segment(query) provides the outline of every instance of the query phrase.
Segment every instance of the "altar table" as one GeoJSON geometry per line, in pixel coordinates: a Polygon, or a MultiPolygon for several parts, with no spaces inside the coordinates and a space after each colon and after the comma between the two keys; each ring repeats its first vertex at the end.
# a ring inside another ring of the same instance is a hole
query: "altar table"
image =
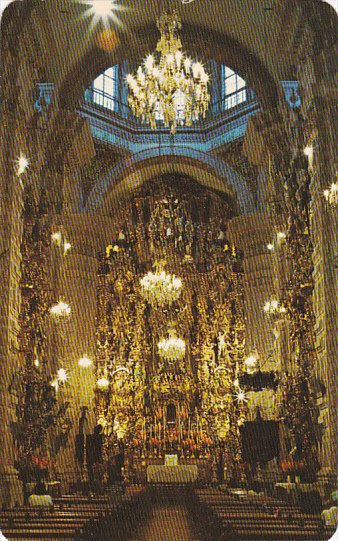
{"type": "Polygon", "coordinates": [[[29,497],[28,502],[29,506],[37,507],[52,507],[53,503],[52,499],[50,495],[38,495],[33,494],[29,497]]]}
{"type": "Polygon", "coordinates": [[[198,469],[197,465],[178,465],[174,466],[160,465],[148,465],[147,470],[147,481],[150,483],[192,483],[196,481],[198,476],[198,469]]]}

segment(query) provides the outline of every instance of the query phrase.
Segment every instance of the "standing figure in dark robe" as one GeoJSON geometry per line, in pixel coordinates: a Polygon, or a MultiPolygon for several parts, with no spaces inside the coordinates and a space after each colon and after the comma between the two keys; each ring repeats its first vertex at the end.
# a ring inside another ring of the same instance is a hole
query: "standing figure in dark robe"
{"type": "Polygon", "coordinates": [[[76,457],[80,465],[83,466],[84,462],[84,439],[88,433],[88,420],[87,415],[88,407],[84,405],[81,409],[81,414],[79,418],[78,431],[76,438],[75,445],[75,449],[76,457]]]}
{"type": "Polygon", "coordinates": [[[118,444],[118,451],[116,455],[115,455],[116,475],[117,483],[121,485],[122,485],[123,479],[123,473],[122,471],[124,467],[124,446],[122,442],[118,444]]]}
{"type": "Polygon", "coordinates": [[[94,429],[94,433],[87,437],[87,464],[89,481],[89,485],[92,490],[95,490],[96,482],[95,484],[94,467],[97,464],[102,464],[102,448],[103,444],[102,425],[96,425],[94,429]]]}

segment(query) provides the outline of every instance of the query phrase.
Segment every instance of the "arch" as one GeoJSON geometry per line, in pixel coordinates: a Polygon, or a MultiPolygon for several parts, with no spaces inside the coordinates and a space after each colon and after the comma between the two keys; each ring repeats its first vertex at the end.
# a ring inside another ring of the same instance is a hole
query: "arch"
{"type": "Polygon", "coordinates": [[[235,211],[239,213],[248,213],[255,210],[255,205],[253,195],[248,185],[238,173],[234,171],[225,163],[221,163],[215,158],[195,149],[179,147],[174,148],[162,147],[160,155],[158,147],[154,147],[133,155],[128,161],[114,167],[109,174],[94,187],[83,210],[85,212],[94,212],[100,208],[104,213],[109,214],[115,202],[127,199],[130,192],[148,180],[158,175],[170,172],[187,174],[203,185],[214,188],[227,193],[235,211]]]}
{"type": "MultiPolygon", "coordinates": [[[[10,4],[4,12],[1,22],[1,40],[2,44],[9,40],[8,36],[15,36],[15,42],[10,47],[19,50],[21,41],[29,24],[35,48],[41,45],[41,51],[36,50],[37,62],[45,71],[47,80],[56,84],[55,107],[74,109],[83,98],[84,90],[93,78],[115,62],[119,62],[132,54],[142,56],[155,47],[159,35],[154,22],[159,7],[155,2],[154,10],[143,15],[143,25],[133,26],[133,34],[136,38],[134,44],[123,27],[119,35],[120,42],[111,54],[101,51],[90,35],[84,40],[85,24],[79,24],[79,13],[74,4],[64,11],[56,8],[56,1],[43,2],[24,0],[10,4]],[[55,42],[69,45],[56,55],[53,47],[55,42]],[[53,15],[55,23],[52,30],[48,22],[53,15]],[[67,25],[58,25],[59,21],[64,20],[66,15],[67,25]],[[14,24],[18,32],[10,31],[14,24]],[[67,41],[70,33],[73,39],[67,41]]],[[[278,83],[273,76],[270,62],[264,61],[274,53],[261,46],[254,46],[252,39],[240,38],[240,26],[238,18],[232,29],[219,17],[206,17],[194,3],[184,13],[182,35],[185,47],[195,51],[202,59],[213,58],[233,69],[247,82],[263,105],[274,116],[278,115],[277,106],[284,110],[286,103],[278,83]],[[204,26],[198,26],[195,21],[204,18],[204,26]]],[[[311,31],[311,22],[316,22],[316,32],[313,37],[319,48],[324,46],[318,36],[328,35],[332,43],[336,38],[334,31],[337,26],[337,16],[329,5],[319,0],[308,0],[305,10],[303,0],[276,1],[274,24],[278,33],[283,26],[285,17],[291,18],[294,13],[297,20],[301,20],[307,24],[307,29],[311,31]],[[327,24],[328,16],[330,20],[329,33],[327,24]]],[[[247,17],[252,6],[257,5],[256,0],[248,0],[243,7],[243,19],[246,25],[251,24],[247,17]]],[[[293,69],[294,55],[290,56],[289,65],[282,48],[281,55],[289,70],[293,69]]],[[[215,0],[213,8],[222,10],[225,4],[223,0],[215,0]]],[[[57,123],[56,116],[50,115],[50,134],[57,123]]],[[[233,9],[236,2],[243,5],[236,0],[230,0],[225,7],[233,9]]],[[[281,120],[285,129],[289,116],[283,114],[281,120]]],[[[17,81],[18,75],[13,68],[13,81],[17,81]]]]}
{"type": "MultiPolygon", "coordinates": [[[[263,106],[272,109],[277,107],[280,100],[285,98],[279,81],[276,81],[265,65],[263,61],[248,48],[233,37],[210,29],[206,29],[196,24],[185,24],[181,34],[185,49],[189,51],[193,51],[196,56],[204,61],[214,60],[232,69],[245,80],[247,84],[254,92],[257,98],[263,106]]],[[[103,51],[93,43],[61,83],[59,90],[60,105],[65,108],[73,108],[83,97],[85,90],[96,77],[113,65],[126,59],[133,60],[138,64],[148,52],[155,49],[159,35],[158,31],[154,25],[149,25],[142,27],[138,27],[131,39],[123,36],[112,54],[103,51]]]]}

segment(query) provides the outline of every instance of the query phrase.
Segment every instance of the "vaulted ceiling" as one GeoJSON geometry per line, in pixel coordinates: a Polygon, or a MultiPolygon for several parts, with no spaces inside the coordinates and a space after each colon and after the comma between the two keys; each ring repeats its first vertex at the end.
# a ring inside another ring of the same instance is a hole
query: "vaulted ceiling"
{"type": "Polygon", "coordinates": [[[133,58],[138,61],[154,49],[159,35],[155,21],[166,5],[178,8],[182,19],[182,39],[185,49],[202,60],[214,58],[235,69],[248,83],[261,101],[275,105],[278,98],[278,81],[293,78],[297,58],[297,46],[306,22],[310,24],[315,18],[317,31],[321,33],[331,16],[335,16],[333,8],[319,0],[195,0],[188,4],[183,4],[178,0],[171,0],[169,4],[159,0],[148,0],[144,3],[137,0],[120,0],[115,3],[124,8],[115,12],[121,25],[110,19],[108,29],[101,24],[93,24],[93,18],[90,14],[90,0],[24,0],[10,5],[6,11],[20,9],[31,34],[35,34],[35,40],[40,54],[48,61],[44,63],[44,77],[55,84],[61,91],[61,98],[66,105],[81,98],[83,90],[96,75],[110,65],[124,58],[133,58]]]}
{"type": "Polygon", "coordinates": [[[166,6],[177,7],[181,15],[182,23],[181,34],[184,50],[201,61],[213,59],[230,67],[242,76],[253,90],[264,110],[273,111],[278,116],[285,101],[279,81],[296,78],[300,47],[308,39],[313,39],[319,48],[323,40],[335,40],[337,36],[337,16],[333,8],[321,0],[194,0],[188,4],[182,4],[181,0],[171,0],[167,2],[159,0],[118,0],[114,3],[124,8],[116,10],[120,25],[112,19],[107,26],[98,21],[95,25],[90,12],[90,0],[16,0],[5,9],[1,24],[1,40],[19,60],[15,64],[19,72],[12,75],[20,87],[20,55],[27,55],[27,61],[35,71],[32,79],[54,83],[55,93],[61,111],[75,109],[83,99],[84,91],[95,77],[109,66],[126,59],[138,62],[155,49],[159,36],[156,20],[166,6]]]}

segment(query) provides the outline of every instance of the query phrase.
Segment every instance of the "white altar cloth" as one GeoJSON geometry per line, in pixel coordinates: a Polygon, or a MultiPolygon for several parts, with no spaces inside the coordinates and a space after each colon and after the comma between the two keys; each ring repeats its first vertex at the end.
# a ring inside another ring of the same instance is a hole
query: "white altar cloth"
{"type": "Polygon", "coordinates": [[[34,494],[30,496],[28,500],[28,504],[31,506],[38,507],[52,507],[53,503],[52,499],[50,495],[36,495],[34,494]]]}
{"type": "Polygon", "coordinates": [[[149,465],[147,469],[147,481],[150,483],[192,483],[196,481],[198,476],[198,469],[197,465],[178,465],[174,466],[160,465],[149,465]]]}

